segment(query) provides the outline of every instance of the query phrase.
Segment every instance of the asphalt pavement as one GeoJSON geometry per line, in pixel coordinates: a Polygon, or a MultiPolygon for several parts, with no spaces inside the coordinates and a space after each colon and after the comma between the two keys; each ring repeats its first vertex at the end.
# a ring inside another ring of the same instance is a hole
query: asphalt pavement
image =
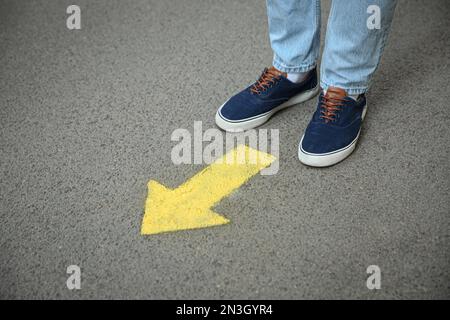
{"type": "MultiPolygon", "coordinates": [[[[1,0],[0,11],[0,298],[61,299],[99,298],[198,299],[288,299],[350,298],[361,299],[450,298],[449,100],[450,96],[450,6],[448,0],[400,0],[385,53],[368,96],[369,109],[357,150],[343,163],[324,169],[305,168],[296,158],[299,139],[315,107],[315,100],[287,109],[270,120],[263,128],[280,130],[279,172],[273,176],[256,175],[213,208],[232,222],[221,226],[145,236],[140,234],[148,183],[151,178],[173,189],[205,168],[206,164],[173,164],[171,133],[180,127],[193,131],[194,121],[202,121],[203,129],[214,128],[214,112],[228,97],[254,80],[271,60],[264,0],[226,1],[62,0],[28,1],[1,0]],[[73,3],[81,7],[81,30],[66,29],[66,7],[73,3]],[[81,290],[69,290],[66,285],[68,265],[81,267],[81,290]],[[368,265],[381,267],[381,290],[369,290],[366,285],[368,265]]],[[[330,1],[323,1],[323,32],[330,1]]]]}

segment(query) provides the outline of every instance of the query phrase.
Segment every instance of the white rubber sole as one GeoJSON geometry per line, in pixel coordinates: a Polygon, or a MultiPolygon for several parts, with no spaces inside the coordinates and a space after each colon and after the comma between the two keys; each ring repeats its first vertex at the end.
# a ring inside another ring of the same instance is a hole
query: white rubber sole
{"type": "Polygon", "coordinates": [[[283,103],[277,107],[263,114],[253,117],[242,120],[236,121],[226,119],[222,116],[220,112],[222,108],[226,102],[220,107],[216,113],[215,120],[217,126],[226,131],[231,132],[239,132],[255,128],[263,124],[269,120],[272,115],[281,110],[296,104],[307,101],[314,97],[319,93],[320,89],[319,84],[314,88],[299,94],[293,97],[287,101],[283,103]]]}
{"type": "MultiPolygon", "coordinates": [[[[340,162],[349,156],[353,152],[355,148],[360,135],[361,129],[357,136],[350,144],[345,147],[335,151],[327,153],[321,154],[308,153],[302,149],[302,143],[304,135],[302,137],[299,146],[298,157],[301,162],[306,165],[314,167],[326,167],[331,166],[340,162]]],[[[364,120],[367,110],[367,104],[364,108],[362,115],[362,120],[364,120]]]]}

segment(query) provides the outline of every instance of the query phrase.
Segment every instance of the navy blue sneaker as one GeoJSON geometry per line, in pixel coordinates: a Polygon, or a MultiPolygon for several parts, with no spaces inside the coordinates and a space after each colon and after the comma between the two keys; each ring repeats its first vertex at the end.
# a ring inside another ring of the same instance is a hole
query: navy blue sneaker
{"type": "Polygon", "coordinates": [[[317,95],[319,89],[316,69],[311,70],[302,82],[298,83],[294,83],[287,79],[287,74],[278,70],[274,67],[270,67],[265,69],[259,79],[254,83],[228,100],[218,109],[215,119],[218,126],[224,130],[233,132],[251,129],[261,125],[267,121],[273,114],[282,109],[305,101],[310,99],[317,95]]]}
{"type": "Polygon", "coordinates": [[[298,157],[301,162],[307,165],[317,167],[324,167],[333,165],[341,161],[350,155],[355,148],[360,132],[361,127],[366,111],[366,99],[364,94],[359,95],[356,101],[347,95],[346,91],[340,88],[330,87],[325,94],[320,94],[317,108],[300,142],[298,157]]]}

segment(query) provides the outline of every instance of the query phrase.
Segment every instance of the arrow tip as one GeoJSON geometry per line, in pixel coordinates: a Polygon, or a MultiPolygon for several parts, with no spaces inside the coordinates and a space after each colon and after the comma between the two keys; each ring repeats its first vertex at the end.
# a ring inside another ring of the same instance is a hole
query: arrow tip
{"type": "Polygon", "coordinates": [[[145,235],[156,234],[173,231],[203,228],[212,226],[223,225],[231,221],[209,209],[199,208],[194,202],[189,199],[181,199],[173,195],[174,191],[151,179],[148,184],[148,195],[145,206],[145,212],[141,228],[141,235],[145,235]]]}

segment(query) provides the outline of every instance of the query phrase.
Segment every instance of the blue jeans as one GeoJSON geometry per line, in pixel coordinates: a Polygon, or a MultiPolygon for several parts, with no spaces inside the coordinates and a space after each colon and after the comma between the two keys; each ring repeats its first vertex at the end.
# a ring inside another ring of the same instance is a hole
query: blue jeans
{"type": "MultiPolygon", "coordinates": [[[[396,0],[333,0],[329,17],[321,66],[320,83],[323,89],[333,86],[345,89],[350,96],[366,92],[369,87],[371,79],[379,64],[396,6],[396,0]],[[379,17],[378,23],[375,16],[379,17]]],[[[267,8],[269,24],[269,36],[274,55],[273,66],[284,72],[307,72],[316,66],[319,55],[320,43],[320,29],[321,19],[320,0],[267,0],[267,8]]]]}

